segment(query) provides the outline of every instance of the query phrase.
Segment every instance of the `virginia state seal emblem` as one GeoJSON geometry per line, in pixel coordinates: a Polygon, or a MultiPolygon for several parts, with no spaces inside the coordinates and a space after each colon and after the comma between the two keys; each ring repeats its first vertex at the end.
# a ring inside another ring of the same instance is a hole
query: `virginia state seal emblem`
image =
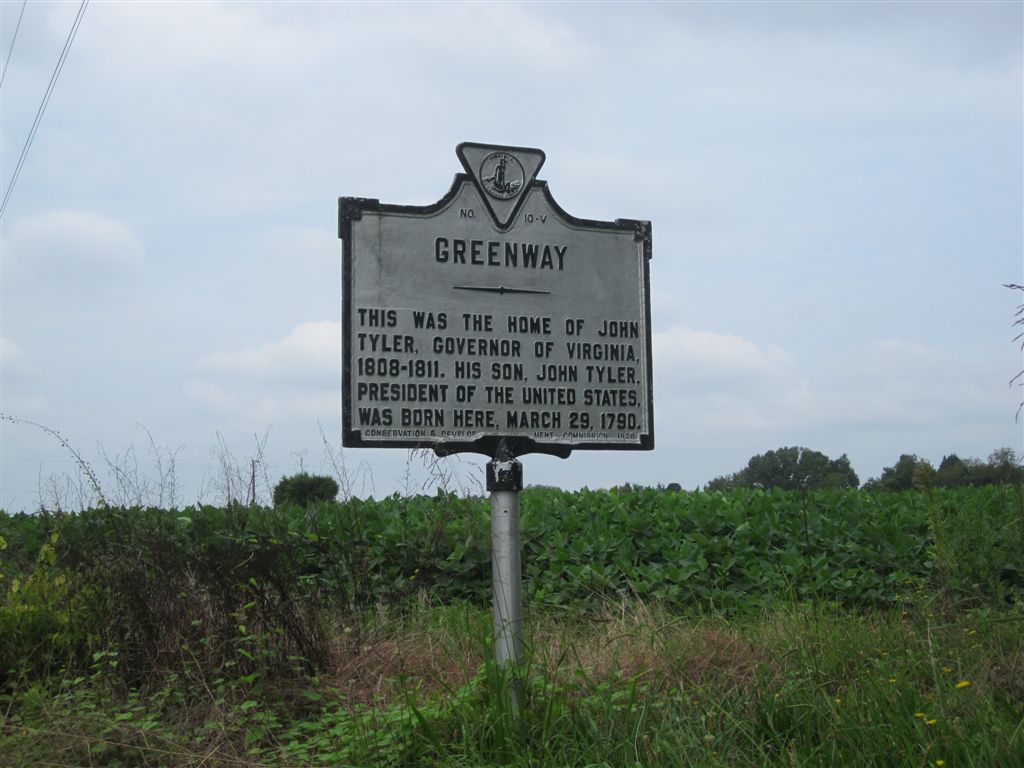
{"type": "Polygon", "coordinates": [[[484,190],[492,197],[503,200],[515,197],[522,188],[525,180],[525,173],[523,167],[517,158],[506,152],[497,151],[486,156],[480,166],[479,176],[484,190]]]}

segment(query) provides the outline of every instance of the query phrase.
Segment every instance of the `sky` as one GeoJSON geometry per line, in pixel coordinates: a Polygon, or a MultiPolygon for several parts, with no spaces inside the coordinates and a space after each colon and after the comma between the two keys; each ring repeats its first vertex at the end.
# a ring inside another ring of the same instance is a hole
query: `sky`
{"type": "MultiPolygon", "coordinates": [[[[341,246],[337,236],[337,197],[374,197],[388,203],[426,205],[442,197],[461,168],[454,149],[464,141],[540,148],[548,158],[540,173],[561,207],[577,217],[649,219],[653,226],[652,317],[656,449],[651,452],[578,451],[568,458],[524,456],[524,481],[573,489],[676,482],[690,489],[742,468],[753,454],[794,445],[848,458],[864,482],[908,452],[937,463],[948,453],[983,459],[1000,446],[1024,452],[1024,423],[1014,418],[1023,393],[1008,382],[1024,365],[1012,322],[1024,295],[1003,285],[1024,282],[1024,9],[1021,2],[787,3],[136,3],[90,1],[0,221],[0,475],[0,507],[12,511],[74,506],[92,493],[77,460],[87,463],[108,501],[187,504],[246,494],[254,460],[261,499],[282,476],[302,470],[339,476],[345,494],[482,492],[485,457],[466,455],[444,460],[402,449],[341,449],[341,246]]],[[[0,2],[0,184],[6,192],[80,3],[27,2],[0,2]]]]}

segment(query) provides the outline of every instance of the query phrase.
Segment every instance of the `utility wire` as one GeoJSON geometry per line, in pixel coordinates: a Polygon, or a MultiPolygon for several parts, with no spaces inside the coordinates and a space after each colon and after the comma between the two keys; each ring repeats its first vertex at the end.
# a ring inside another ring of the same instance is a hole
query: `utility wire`
{"type": "Polygon", "coordinates": [[[23,0],[19,15],[12,38],[11,45],[4,63],[2,73],[0,73],[0,87],[2,87],[10,61],[12,57],[15,44],[22,19],[27,4],[27,0],[23,0]]]}
{"type": "Polygon", "coordinates": [[[31,146],[51,95],[65,62],[71,46],[76,35],[89,0],[82,0],[71,29],[40,105],[11,179],[0,204],[0,218],[2,218],[31,146]]]}

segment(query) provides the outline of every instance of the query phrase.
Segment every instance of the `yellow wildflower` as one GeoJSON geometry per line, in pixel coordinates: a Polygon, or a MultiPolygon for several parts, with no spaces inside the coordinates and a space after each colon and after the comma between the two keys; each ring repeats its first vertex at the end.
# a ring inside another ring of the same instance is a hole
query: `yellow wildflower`
{"type": "Polygon", "coordinates": [[[967,680],[962,680],[957,683],[955,687],[958,689],[963,689],[968,687],[972,684],[967,680]]]}
{"type": "Polygon", "coordinates": [[[946,762],[942,759],[938,759],[934,762],[936,766],[944,766],[946,762]]]}
{"type": "Polygon", "coordinates": [[[914,715],[915,718],[923,719],[926,717],[925,713],[921,712],[915,712],[914,715]]]}
{"type": "Polygon", "coordinates": [[[937,723],[937,719],[932,718],[925,721],[928,726],[933,726],[937,723]]]}

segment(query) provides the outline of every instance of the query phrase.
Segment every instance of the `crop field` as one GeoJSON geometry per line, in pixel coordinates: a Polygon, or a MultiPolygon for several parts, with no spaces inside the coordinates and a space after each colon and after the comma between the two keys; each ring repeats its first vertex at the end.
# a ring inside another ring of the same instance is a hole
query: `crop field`
{"type": "Polygon", "coordinates": [[[903,766],[1024,766],[1024,496],[1019,486],[927,491],[713,492],[525,490],[522,501],[526,657],[521,669],[500,671],[491,662],[489,510],[487,499],[446,494],[278,507],[100,508],[74,513],[0,516],[0,766],[903,766]],[[524,705],[516,717],[500,693],[507,683],[520,688],[524,705]]]}

